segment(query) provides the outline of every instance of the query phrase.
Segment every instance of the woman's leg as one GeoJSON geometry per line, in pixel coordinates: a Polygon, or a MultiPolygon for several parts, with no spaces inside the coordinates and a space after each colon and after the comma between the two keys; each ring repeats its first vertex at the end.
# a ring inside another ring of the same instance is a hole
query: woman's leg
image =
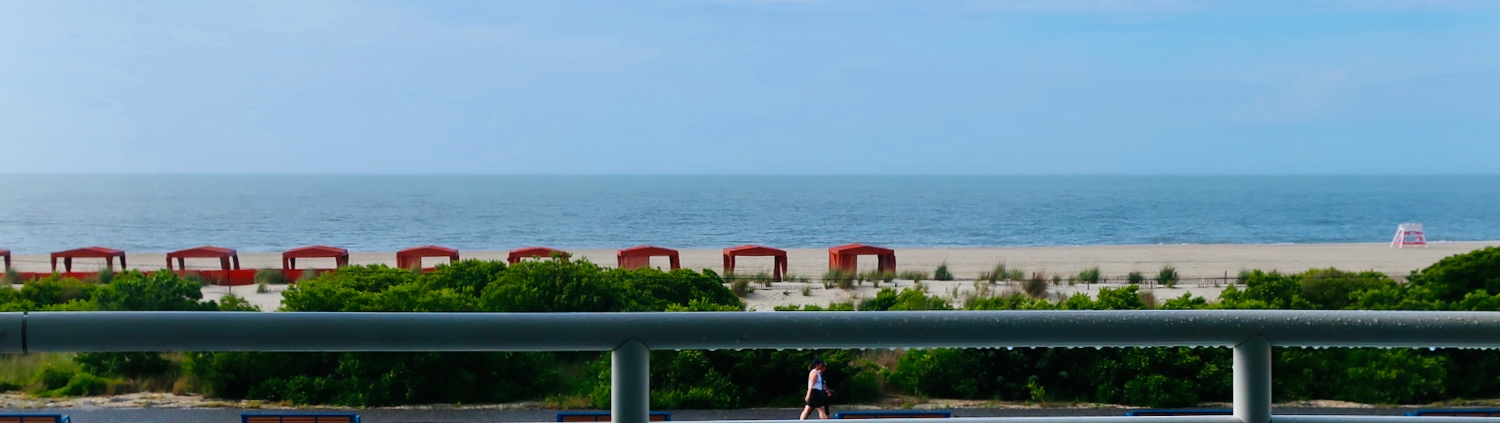
{"type": "Polygon", "coordinates": [[[821,419],[830,419],[831,417],[827,406],[825,405],[818,408],[818,411],[821,419]]]}
{"type": "Polygon", "coordinates": [[[806,420],[813,408],[809,405],[810,406],[805,406],[800,416],[800,420],[806,420]]]}

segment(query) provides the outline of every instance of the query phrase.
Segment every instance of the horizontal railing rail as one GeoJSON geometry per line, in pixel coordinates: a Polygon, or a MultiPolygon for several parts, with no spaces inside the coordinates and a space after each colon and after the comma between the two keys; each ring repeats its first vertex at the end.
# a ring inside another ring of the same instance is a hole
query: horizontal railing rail
{"type": "MultiPolygon", "coordinates": [[[[0,352],[239,351],[612,351],[612,412],[617,423],[647,423],[649,410],[649,352],[653,349],[883,348],[1106,347],[1233,347],[1233,416],[1198,416],[1009,418],[955,418],[966,423],[1155,422],[1194,423],[1277,423],[1430,422],[1437,418],[1444,423],[1495,422],[1483,417],[1271,416],[1271,347],[1500,348],[1500,313],[1476,312],[1218,310],[1148,311],[1031,311],[857,312],[507,313],[86,312],[0,313],[0,352]]],[[[917,419],[889,419],[893,423],[914,423],[917,419]]]]}
{"type": "Polygon", "coordinates": [[[634,338],[654,349],[886,348],[1103,347],[1201,346],[1230,348],[1257,334],[1279,347],[1331,347],[1500,348],[1500,313],[1478,312],[1204,310],[1162,311],[738,312],[648,313],[431,313],[81,312],[0,313],[0,352],[187,351],[609,351],[634,338]]]}

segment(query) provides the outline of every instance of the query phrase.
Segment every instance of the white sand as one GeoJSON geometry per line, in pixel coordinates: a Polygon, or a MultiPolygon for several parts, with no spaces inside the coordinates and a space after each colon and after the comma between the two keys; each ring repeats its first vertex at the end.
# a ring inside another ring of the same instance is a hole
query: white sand
{"type": "MultiPolygon", "coordinates": [[[[930,271],[946,261],[959,282],[925,282],[929,292],[949,298],[973,288],[972,279],[1001,262],[1029,273],[1073,275],[1079,271],[1096,265],[1106,277],[1118,279],[1135,270],[1152,277],[1164,264],[1176,267],[1183,281],[1176,289],[1154,288],[1154,294],[1160,301],[1186,293],[1214,299],[1225,282],[1206,278],[1232,277],[1244,269],[1277,270],[1286,273],[1331,267],[1347,270],[1374,270],[1401,277],[1446,257],[1484,247],[1500,245],[1500,241],[1436,243],[1424,248],[1393,249],[1382,243],[1277,245],[1151,245],[1001,248],[926,248],[897,250],[898,269],[930,271]]],[[[823,305],[872,297],[876,289],[867,284],[853,290],[825,289],[815,281],[811,283],[786,282],[759,289],[745,299],[753,310],[769,310],[776,305],[801,304],[823,305]],[[811,287],[809,296],[801,295],[802,287],[811,287]]],[[[817,249],[788,249],[791,274],[817,279],[827,268],[827,250],[817,249]]],[[[722,251],[699,249],[680,252],[684,268],[722,270],[722,251]]],[[[237,287],[232,290],[268,311],[279,307],[280,287],[273,287],[273,293],[255,294],[255,287],[237,287]]],[[[244,268],[280,268],[280,257],[278,253],[244,253],[241,258],[244,268]]],[[[352,264],[394,264],[394,252],[358,252],[350,254],[352,264]]],[[[738,274],[769,272],[771,258],[754,257],[737,260],[738,274]]],[[[132,268],[159,269],[164,262],[164,253],[130,254],[132,268]]],[[[613,250],[573,250],[575,256],[613,267],[615,259],[613,250]]],[[[17,256],[17,267],[24,271],[47,271],[45,256],[17,256]]],[[[491,251],[461,252],[464,258],[503,260],[506,252],[491,251]]],[[[1053,295],[1070,295],[1074,292],[1097,292],[1098,286],[1063,286],[1052,289],[1053,295]]],[[[299,260],[299,266],[332,267],[331,260],[323,259],[299,260]]],[[[205,288],[206,298],[217,299],[229,291],[224,287],[205,288]]],[[[874,269],[873,257],[860,261],[861,270],[874,269]]],[[[76,269],[91,269],[100,266],[85,260],[76,269]]],[[[215,264],[207,260],[189,264],[191,269],[215,264]]],[[[666,258],[655,258],[653,266],[667,267],[666,258]]],[[[898,287],[912,286],[910,281],[897,281],[898,287]]],[[[429,258],[428,266],[441,261],[429,258]]],[[[1002,285],[994,288],[997,292],[1008,288],[1002,285]]]]}

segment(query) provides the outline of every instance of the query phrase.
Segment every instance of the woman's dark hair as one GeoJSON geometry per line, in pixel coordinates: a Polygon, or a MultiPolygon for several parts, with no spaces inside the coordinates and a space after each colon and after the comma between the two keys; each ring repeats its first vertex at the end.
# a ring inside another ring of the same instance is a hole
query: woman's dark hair
{"type": "Polygon", "coordinates": [[[809,363],[808,368],[810,371],[820,365],[824,365],[825,363],[821,359],[815,358],[809,363]]]}

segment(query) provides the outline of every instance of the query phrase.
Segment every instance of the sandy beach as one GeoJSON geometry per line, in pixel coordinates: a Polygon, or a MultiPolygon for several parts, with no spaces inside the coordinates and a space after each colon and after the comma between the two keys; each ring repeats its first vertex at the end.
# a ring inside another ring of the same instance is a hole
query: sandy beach
{"type": "MultiPolygon", "coordinates": [[[[1154,245],[896,249],[898,269],[930,272],[945,261],[959,281],[925,283],[931,293],[958,298],[973,287],[972,280],[1000,263],[1031,273],[1074,275],[1081,270],[1097,266],[1105,277],[1118,278],[1136,270],[1152,276],[1164,265],[1175,266],[1184,281],[1175,289],[1156,288],[1157,298],[1177,297],[1187,292],[1214,299],[1225,283],[1210,278],[1234,277],[1241,269],[1277,270],[1286,273],[1331,267],[1347,270],[1373,270],[1400,277],[1446,257],[1489,246],[1500,245],[1500,241],[1434,243],[1424,247],[1397,249],[1381,243],[1266,245],[1154,245]]],[[[825,289],[816,280],[827,268],[827,252],[823,249],[788,249],[790,275],[814,279],[811,283],[783,282],[760,288],[745,299],[753,310],[767,310],[780,304],[823,304],[869,297],[878,289],[867,284],[853,290],[825,289]],[[809,295],[802,295],[802,287],[810,287],[809,295]]],[[[722,271],[722,250],[709,249],[681,250],[682,267],[722,271]]],[[[236,287],[232,291],[271,311],[279,307],[281,287],[274,287],[270,293],[256,294],[253,287],[236,287]]],[[[242,268],[280,268],[280,253],[241,253],[242,268]]],[[[131,269],[154,270],[164,267],[164,253],[127,253],[131,269]]],[[[395,264],[394,252],[351,252],[351,264],[395,264]]],[[[570,251],[578,258],[613,267],[616,250],[583,249],[570,251]]],[[[742,275],[770,271],[771,259],[766,257],[739,258],[736,271],[742,275]]],[[[48,271],[47,255],[21,255],[15,257],[15,267],[22,271],[48,271]]],[[[505,251],[461,251],[463,258],[505,260],[505,251]]],[[[1070,295],[1075,292],[1096,292],[1100,285],[1071,287],[1064,284],[1053,289],[1053,295],[1070,295]]],[[[332,259],[300,259],[299,267],[333,267],[332,259]]],[[[102,267],[102,260],[78,260],[74,270],[91,271],[102,267]]],[[[210,259],[188,262],[190,269],[206,269],[217,264],[210,259]]],[[[204,294],[215,299],[230,291],[225,287],[208,287],[204,294]]],[[[860,270],[873,270],[875,263],[872,257],[859,261],[860,270]]],[[[652,266],[667,267],[666,258],[653,258],[652,266]]],[[[431,266],[444,260],[428,259],[424,264],[431,266]]],[[[911,286],[910,281],[898,281],[897,286],[911,286]]]]}
{"type": "MultiPolygon", "coordinates": [[[[1444,257],[1490,246],[1500,245],[1500,241],[1432,243],[1425,247],[1391,248],[1384,243],[1308,244],[1265,244],[1155,245],[962,248],[896,248],[898,270],[920,270],[930,272],[944,262],[959,279],[971,279],[1000,263],[1029,272],[1072,274],[1097,265],[1105,276],[1121,276],[1133,271],[1153,273],[1165,265],[1173,265],[1184,279],[1232,276],[1242,269],[1257,269],[1299,272],[1308,269],[1334,267],[1346,270],[1374,270],[1397,276],[1428,266],[1444,257]]],[[[788,249],[789,272],[794,275],[817,278],[827,270],[828,258],[826,249],[788,249]]],[[[682,267],[722,272],[722,251],[717,249],[689,249],[680,251],[682,267]]],[[[131,269],[155,270],[165,267],[165,252],[126,252],[131,269]]],[[[243,268],[281,268],[281,253],[242,253],[240,259],[243,268]]],[[[50,268],[47,255],[16,255],[14,266],[22,272],[47,272],[50,268]]],[[[585,259],[609,267],[615,266],[615,250],[579,249],[570,251],[576,259],[585,259]]],[[[351,264],[395,264],[395,252],[351,252],[351,264]]],[[[771,270],[771,259],[766,256],[738,259],[737,273],[746,274],[771,270]]],[[[506,251],[460,251],[464,259],[505,260],[506,251]]],[[[95,271],[104,266],[101,259],[77,259],[74,266],[76,271],[95,271]]],[[[333,267],[332,259],[300,259],[297,267],[333,267]]],[[[188,260],[188,269],[214,269],[218,264],[215,260],[188,260]]],[[[861,257],[860,270],[873,270],[876,264],[872,257],[861,257]]],[[[664,267],[668,265],[666,258],[652,258],[652,266],[664,267]]],[[[423,264],[431,266],[447,260],[428,258],[423,264]]]]}

